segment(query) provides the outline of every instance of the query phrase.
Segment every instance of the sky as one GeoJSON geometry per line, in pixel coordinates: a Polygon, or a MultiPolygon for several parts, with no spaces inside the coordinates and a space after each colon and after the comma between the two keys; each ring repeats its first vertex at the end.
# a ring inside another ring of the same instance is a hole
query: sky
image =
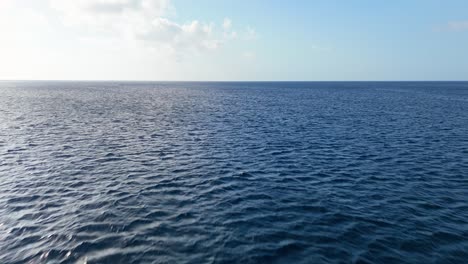
{"type": "Polygon", "coordinates": [[[339,81],[374,80],[468,80],[468,0],[394,0],[390,1],[370,0],[341,1],[335,0],[297,0],[293,1],[275,0],[0,0],[0,80],[155,80],[194,81],[339,81]]]}

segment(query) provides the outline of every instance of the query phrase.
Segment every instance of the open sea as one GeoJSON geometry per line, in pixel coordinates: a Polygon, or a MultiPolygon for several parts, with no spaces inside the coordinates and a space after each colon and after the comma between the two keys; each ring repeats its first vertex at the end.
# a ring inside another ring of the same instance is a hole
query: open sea
{"type": "Polygon", "coordinates": [[[0,264],[25,263],[243,263],[468,263],[468,82],[101,82],[25,82],[3,81],[0,85],[0,264]]]}

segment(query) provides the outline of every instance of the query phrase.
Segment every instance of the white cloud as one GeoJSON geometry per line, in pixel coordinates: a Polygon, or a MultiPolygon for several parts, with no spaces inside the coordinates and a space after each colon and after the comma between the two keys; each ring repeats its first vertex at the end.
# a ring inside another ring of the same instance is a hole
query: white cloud
{"type": "Polygon", "coordinates": [[[249,26],[248,26],[245,31],[244,35],[245,39],[250,40],[254,40],[258,38],[258,35],[255,29],[249,26]]]}
{"type": "Polygon", "coordinates": [[[226,31],[230,30],[232,26],[232,22],[231,19],[227,18],[225,18],[223,22],[223,29],[226,31]]]}
{"type": "MultiPolygon", "coordinates": [[[[66,25],[75,27],[89,34],[102,35],[102,33],[110,34],[124,38],[142,41],[148,45],[151,49],[170,50],[176,53],[182,53],[186,51],[199,51],[219,48],[218,47],[224,42],[223,35],[214,33],[214,23],[203,23],[196,20],[181,24],[171,21],[165,17],[172,8],[170,0],[49,0],[50,6],[59,12],[66,25]]],[[[231,27],[231,20],[225,20],[223,24],[224,29],[231,27]]]]}
{"type": "Polygon", "coordinates": [[[451,31],[463,31],[468,30],[468,20],[463,21],[463,20],[459,21],[451,21],[445,24],[445,25],[434,27],[434,30],[438,32],[451,31]]]}
{"type": "Polygon", "coordinates": [[[310,47],[309,45],[310,50],[320,51],[327,52],[333,51],[334,50],[330,47],[324,46],[315,45],[311,45],[310,47]]]}
{"type": "Polygon", "coordinates": [[[461,31],[468,30],[468,20],[466,21],[452,21],[447,24],[447,28],[454,31],[461,31]]]}
{"type": "Polygon", "coordinates": [[[254,52],[250,51],[246,51],[242,53],[242,57],[246,59],[251,60],[255,58],[256,56],[256,54],[254,52]]]}
{"type": "Polygon", "coordinates": [[[164,15],[170,7],[169,0],[49,0],[50,6],[59,12],[65,23],[70,26],[80,26],[85,28],[90,31],[93,30],[118,30],[130,23],[130,27],[139,26],[150,19],[164,15]]]}
{"type": "Polygon", "coordinates": [[[163,46],[166,48],[181,49],[185,48],[197,50],[214,49],[218,48],[222,41],[216,38],[213,33],[213,24],[203,24],[196,20],[185,24],[178,24],[167,19],[163,18],[155,18],[148,26],[137,31],[135,33],[136,38],[151,43],[163,46]]]}
{"type": "Polygon", "coordinates": [[[224,30],[223,35],[225,39],[236,39],[238,34],[237,33],[237,32],[232,30],[232,23],[231,19],[227,18],[225,18],[222,25],[223,29],[224,30]]]}

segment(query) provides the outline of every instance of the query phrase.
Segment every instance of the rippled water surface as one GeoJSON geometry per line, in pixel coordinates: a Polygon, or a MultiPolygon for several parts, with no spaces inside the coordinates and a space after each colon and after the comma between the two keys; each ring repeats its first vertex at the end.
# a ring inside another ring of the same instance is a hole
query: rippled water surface
{"type": "Polygon", "coordinates": [[[468,83],[210,83],[0,82],[0,263],[355,263],[468,263],[468,83]]]}

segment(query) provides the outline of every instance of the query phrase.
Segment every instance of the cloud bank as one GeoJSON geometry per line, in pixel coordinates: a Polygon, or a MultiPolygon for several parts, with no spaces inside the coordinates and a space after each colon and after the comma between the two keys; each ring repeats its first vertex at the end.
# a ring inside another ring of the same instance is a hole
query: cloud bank
{"type": "Polygon", "coordinates": [[[50,6],[59,13],[63,21],[67,26],[74,27],[89,34],[105,36],[109,35],[127,39],[142,41],[154,49],[163,49],[175,52],[196,51],[196,52],[217,49],[226,41],[236,37],[237,33],[232,30],[232,22],[227,17],[220,26],[223,32],[215,32],[215,23],[205,23],[195,20],[181,24],[172,21],[166,17],[173,9],[170,0],[49,0],[50,6]]]}

